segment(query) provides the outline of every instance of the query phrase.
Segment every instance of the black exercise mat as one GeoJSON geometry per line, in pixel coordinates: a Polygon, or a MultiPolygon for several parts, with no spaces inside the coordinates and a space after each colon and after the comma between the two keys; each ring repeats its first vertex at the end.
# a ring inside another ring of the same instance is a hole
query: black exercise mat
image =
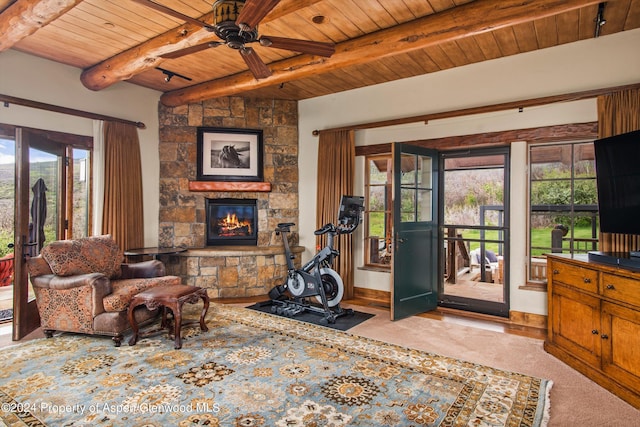
{"type": "MultiPolygon", "coordinates": [[[[345,331],[361,323],[374,316],[374,314],[365,313],[353,310],[353,314],[348,314],[338,317],[333,324],[324,322],[322,322],[324,314],[311,311],[305,311],[289,318],[296,320],[301,321],[334,329],[345,331]]],[[[271,312],[272,305],[271,301],[266,301],[251,305],[245,308],[272,314],[282,317],[288,317],[286,316],[271,312]]]]}
{"type": "Polygon", "coordinates": [[[13,309],[3,309],[5,310],[0,310],[0,322],[2,322],[9,321],[13,319],[13,309]]]}

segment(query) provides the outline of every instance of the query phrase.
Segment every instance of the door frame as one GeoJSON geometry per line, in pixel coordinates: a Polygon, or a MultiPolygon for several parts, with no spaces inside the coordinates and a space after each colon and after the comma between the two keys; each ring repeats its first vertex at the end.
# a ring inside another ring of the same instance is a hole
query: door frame
{"type": "Polygon", "coordinates": [[[510,306],[510,216],[510,180],[511,146],[506,146],[446,151],[440,152],[440,193],[438,202],[441,220],[440,227],[440,251],[441,255],[439,264],[442,272],[439,282],[439,293],[440,297],[439,306],[509,318],[510,306]],[[444,174],[446,173],[444,165],[445,159],[455,157],[459,158],[492,155],[505,155],[504,172],[503,203],[504,218],[501,228],[504,233],[503,278],[503,296],[504,302],[501,303],[490,301],[467,298],[456,296],[449,296],[444,301],[444,275],[446,258],[444,252],[444,230],[453,224],[444,224],[445,186],[444,174]]]}
{"type": "Polygon", "coordinates": [[[26,264],[26,257],[29,235],[29,215],[24,213],[29,213],[29,193],[30,189],[29,170],[29,154],[28,131],[22,128],[15,128],[15,150],[16,154],[15,163],[15,198],[16,202],[14,218],[14,276],[13,293],[14,301],[13,332],[12,337],[14,341],[18,341],[36,329],[40,326],[40,319],[35,299],[29,302],[29,279],[26,264]]]}
{"type": "MultiPolygon", "coordinates": [[[[88,161],[92,160],[93,137],[5,124],[0,123],[0,133],[6,138],[13,139],[15,143],[15,180],[14,245],[13,325],[12,338],[15,342],[21,339],[40,326],[40,320],[35,299],[29,301],[29,277],[26,265],[26,254],[29,247],[30,198],[29,147],[53,154],[60,157],[58,189],[56,239],[65,239],[71,225],[73,184],[73,162],[68,161],[73,157],[73,148],[87,150],[89,154],[88,161]]],[[[92,229],[92,201],[91,185],[89,185],[88,224],[88,230],[92,229]]],[[[93,174],[90,166],[88,179],[91,184],[93,174]]]]}

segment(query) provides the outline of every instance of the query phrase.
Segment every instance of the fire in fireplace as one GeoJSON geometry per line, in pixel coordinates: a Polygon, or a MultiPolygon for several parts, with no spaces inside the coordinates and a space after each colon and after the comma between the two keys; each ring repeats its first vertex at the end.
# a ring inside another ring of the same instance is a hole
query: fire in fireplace
{"type": "Polygon", "coordinates": [[[256,199],[207,199],[205,201],[207,227],[206,228],[206,243],[209,246],[228,245],[257,245],[258,230],[257,209],[256,199]]]}

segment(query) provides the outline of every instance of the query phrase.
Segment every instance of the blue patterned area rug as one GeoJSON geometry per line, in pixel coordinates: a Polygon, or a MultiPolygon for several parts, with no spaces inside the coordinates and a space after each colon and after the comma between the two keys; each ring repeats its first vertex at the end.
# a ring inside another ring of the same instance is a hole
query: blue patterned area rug
{"type": "Polygon", "coordinates": [[[339,426],[545,426],[548,420],[550,381],[362,338],[348,333],[238,307],[212,304],[208,318],[209,332],[186,326],[182,350],[174,350],[172,341],[163,336],[144,339],[134,346],[115,347],[108,338],[64,334],[48,339],[39,339],[3,349],[3,369],[0,373],[0,425],[59,426],[262,426],[266,427],[339,426]]]}

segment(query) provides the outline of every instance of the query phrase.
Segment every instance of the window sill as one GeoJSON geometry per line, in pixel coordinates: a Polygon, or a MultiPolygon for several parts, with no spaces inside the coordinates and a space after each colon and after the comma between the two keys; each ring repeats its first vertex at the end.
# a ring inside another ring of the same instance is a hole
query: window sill
{"type": "Polygon", "coordinates": [[[371,271],[387,273],[391,273],[391,268],[389,267],[385,267],[369,265],[365,265],[357,268],[358,270],[371,271]]]}
{"type": "Polygon", "coordinates": [[[535,291],[542,292],[547,292],[547,284],[545,283],[541,283],[529,282],[524,285],[518,287],[520,288],[518,289],[535,291]]]}

